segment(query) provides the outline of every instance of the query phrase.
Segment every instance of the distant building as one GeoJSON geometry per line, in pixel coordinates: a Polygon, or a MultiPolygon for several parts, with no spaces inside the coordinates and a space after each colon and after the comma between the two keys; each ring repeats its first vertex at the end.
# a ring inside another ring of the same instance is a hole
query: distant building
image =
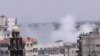
{"type": "Polygon", "coordinates": [[[68,45],[64,43],[49,43],[45,44],[39,44],[38,47],[38,56],[77,56],[76,49],[77,51],[77,45],[76,44],[72,44],[68,45]]]}
{"type": "Polygon", "coordinates": [[[100,56],[100,35],[99,28],[95,28],[92,32],[84,34],[85,33],[80,34],[79,36],[78,45],[79,51],[78,52],[78,56],[100,56]]]}
{"type": "Polygon", "coordinates": [[[6,28],[5,33],[6,37],[12,37],[12,30],[15,25],[16,21],[15,22],[16,18],[6,18],[5,23],[5,28],[6,26],[5,30],[6,28]]]}
{"type": "Polygon", "coordinates": [[[4,29],[5,24],[4,21],[5,17],[4,16],[0,16],[0,39],[4,39],[5,38],[4,29]]]}
{"type": "Polygon", "coordinates": [[[16,18],[7,18],[8,26],[8,30],[11,31],[12,31],[13,27],[15,26],[15,22],[16,18]]]}

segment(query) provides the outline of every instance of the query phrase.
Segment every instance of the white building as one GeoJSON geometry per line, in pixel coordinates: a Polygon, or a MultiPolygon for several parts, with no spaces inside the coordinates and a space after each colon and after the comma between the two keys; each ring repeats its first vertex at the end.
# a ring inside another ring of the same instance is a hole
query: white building
{"type": "Polygon", "coordinates": [[[11,37],[12,28],[15,26],[15,18],[10,18],[9,16],[9,18],[4,16],[0,16],[0,39],[5,39],[3,38],[11,37]]]}
{"type": "Polygon", "coordinates": [[[16,18],[9,18],[11,17],[7,18],[7,32],[5,32],[7,36],[5,37],[12,37],[12,36],[11,33],[12,35],[12,30],[15,25],[15,22],[16,18]]]}
{"type": "Polygon", "coordinates": [[[12,31],[13,27],[15,26],[15,22],[16,18],[7,18],[8,26],[8,30],[11,31],[12,31]]]}
{"type": "Polygon", "coordinates": [[[0,17],[0,38],[1,40],[4,39],[5,36],[4,31],[4,24],[5,26],[4,21],[5,17],[1,16],[0,17]]]}
{"type": "Polygon", "coordinates": [[[27,56],[37,56],[38,52],[37,41],[36,39],[32,38],[24,38],[23,40],[25,44],[24,51],[24,55],[27,56]]]}

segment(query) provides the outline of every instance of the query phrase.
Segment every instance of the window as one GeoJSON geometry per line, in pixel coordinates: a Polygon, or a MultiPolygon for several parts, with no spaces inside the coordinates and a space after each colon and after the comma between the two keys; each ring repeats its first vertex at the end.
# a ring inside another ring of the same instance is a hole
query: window
{"type": "Polygon", "coordinates": [[[33,44],[31,42],[30,46],[32,47],[33,44]]]}
{"type": "Polygon", "coordinates": [[[27,47],[29,47],[29,44],[27,44],[27,47]]]}
{"type": "Polygon", "coordinates": [[[33,50],[30,51],[33,52],[33,50]]]}
{"type": "Polygon", "coordinates": [[[8,51],[5,51],[5,54],[8,54],[8,51]]]}
{"type": "Polygon", "coordinates": [[[33,48],[33,52],[38,52],[38,48],[33,48]]]}
{"type": "Polygon", "coordinates": [[[33,42],[33,45],[36,45],[37,43],[38,42],[33,42]]]}

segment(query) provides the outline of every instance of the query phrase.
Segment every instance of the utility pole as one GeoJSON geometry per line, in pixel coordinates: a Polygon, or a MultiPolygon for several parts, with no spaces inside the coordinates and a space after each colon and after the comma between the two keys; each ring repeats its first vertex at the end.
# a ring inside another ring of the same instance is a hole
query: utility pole
{"type": "Polygon", "coordinates": [[[66,55],[65,48],[66,44],[64,42],[63,45],[64,56],[66,56],[65,53],[66,55]]]}
{"type": "Polygon", "coordinates": [[[68,50],[68,56],[70,56],[70,46],[69,45],[67,46],[68,50]]]}
{"type": "Polygon", "coordinates": [[[5,23],[4,28],[5,38],[7,38],[7,37],[8,33],[7,35],[8,27],[8,21],[6,17],[5,19],[5,23]]]}
{"type": "Polygon", "coordinates": [[[67,48],[68,54],[67,56],[70,56],[70,45],[66,45],[64,42],[64,56],[66,56],[66,51],[65,49],[67,48]]]}
{"type": "Polygon", "coordinates": [[[96,56],[95,51],[94,42],[93,45],[93,51],[92,52],[93,56],[96,56]]]}
{"type": "Polygon", "coordinates": [[[15,26],[19,25],[18,24],[17,21],[17,17],[15,20],[15,26]]]}
{"type": "Polygon", "coordinates": [[[90,33],[88,38],[89,44],[89,56],[91,56],[91,54],[90,51],[91,53],[90,46],[90,33]]]}

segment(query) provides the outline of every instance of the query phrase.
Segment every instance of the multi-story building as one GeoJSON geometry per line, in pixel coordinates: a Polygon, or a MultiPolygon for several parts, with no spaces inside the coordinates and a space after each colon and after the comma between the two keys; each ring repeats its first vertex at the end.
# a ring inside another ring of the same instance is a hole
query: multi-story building
{"type": "MultiPolygon", "coordinates": [[[[25,44],[24,47],[24,54],[23,52],[24,56],[36,56],[37,54],[37,46],[36,48],[37,44],[37,40],[35,38],[31,38],[29,37],[27,38],[23,38],[23,43],[25,44]],[[33,47],[34,47],[34,48],[33,49],[33,47]]],[[[10,39],[8,38],[4,38],[6,39],[0,40],[0,56],[9,56],[10,55],[9,51],[8,47],[9,49],[9,43],[10,39]]]]}
{"type": "Polygon", "coordinates": [[[9,16],[9,18],[5,16],[0,16],[0,39],[5,39],[3,38],[11,37],[12,28],[15,26],[16,20],[15,18],[10,18],[9,16]]]}
{"type": "MultiPolygon", "coordinates": [[[[41,44],[37,44],[37,40],[33,38],[27,37],[29,38],[23,38],[23,43],[25,44],[24,47],[24,54],[23,52],[24,56],[77,56],[76,49],[77,51],[77,44],[75,43],[70,44],[64,43],[60,42],[62,43],[53,43],[41,44]]],[[[0,54],[2,54],[2,56],[9,56],[9,49],[8,51],[9,43],[9,37],[8,39],[0,40],[0,54]]]]}
{"type": "Polygon", "coordinates": [[[99,28],[95,28],[92,32],[84,34],[85,33],[80,34],[79,37],[80,39],[78,40],[79,46],[78,44],[79,50],[78,52],[79,56],[100,56],[100,35],[99,28]]]}
{"type": "Polygon", "coordinates": [[[15,24],[16,18],[9,18],[11,17],[7,18],[8,28],[9,31],[13,31],[12,30],[16,23],[15,24]]]}
{"type": "Polygon", "coordinates": [[[5,26],[4,21],[5,17],[4,16],[0,16],[0,39],[4,39],[5,36],[4,31],[4,24],[5,26]]]}
{"type": "Polygon", "coordinates": [[[11,17],[7,18],[4,20],[5,24],[5,31],[4,32],[6,37],[12,37],[12,30],[15,25],[16,25],[17,19],[15,18],[9,18],[11,17]]]}
{"type": "MultiPolygon", "coordinates": [[[[20,33],[20,31],[19,27],[15,27],[18,26],[17,23],[17,19],[13,18],[8,18],[4,16],[0,16],[0,54],[3,54],[2,55],[3,56],[9,56],[10,52],[9,54],[9,48],[8,50],[10,43],[10,41],[9,41],[12,36],[12,31],[14,28],[14,31],[19,31],[20,33]]],[[[37,47],[37,40],[35,38],[31,38],[29,37],[27,38],[23,38],[22,40],[25,45],[24,48],[24,54],[23,52],[24,56],[36,56],[38,53],[36,45],[37,47]]],[[[21,37],[19,35],[18,33],[18,37],[21,37]]],[[[15,36],[17,35],[15,34],[14,34],[15,36]]],[[[1,56],[1,55],[0,55],[0,56],[1,56]]]]}
{"type": "Polygon", "coordinates": [[[38,47],[36,47],[37,45],[37,40],[33,38],[31,38],[27,37],[29,38],[24,38],[23,40],[25,44],[24,48],[24,52],[25,56],[37,56],[37,53],[38,49],[37,51],[38,47]]]}

